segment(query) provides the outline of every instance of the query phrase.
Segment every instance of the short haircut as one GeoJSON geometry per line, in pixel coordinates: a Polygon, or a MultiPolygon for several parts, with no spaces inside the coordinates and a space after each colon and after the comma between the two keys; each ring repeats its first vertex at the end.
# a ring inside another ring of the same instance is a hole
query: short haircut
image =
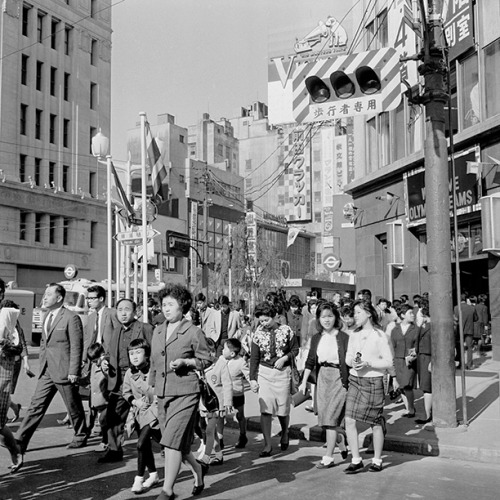
{"type": "Polygon", "coordinates": [[[134,312],[137,308],[137,305],[132,299],[128,298],[121,298],[116,304],[115,308],[117,309],[120,304],[121,303],[125,301],[126,301],[132,304],[134,312]]]}
{"type": "Polygon", "coordinates": [[[290,297],[289,301],[290,307],[301,307],[301,302],[299,297],[295,295],[294,295],[290,297]]]}
{"type": "Polygon", "coordinates": [[[200,292],[195,297],[195,302],[205,302],[206,300],[206,298],[204,294],[200,292]]]}
{"type": "Polygon", "coordinates": [[[401,304],[396,310],[398,317],[399,317],[405,314],[410,310],[413,311],[413,307],[411,305],[407,304],[401,304]]]}
{"type": "Polygon", "coordinates": [[[106,291],[102,286],[98,285],[91,285],[87,290],[88,293],[96,293],[97,297],[105,299],[106,297],[106,291]]]}
{"type": "Polygon", "coordinates": [[[407,294],[402,294],[400,297],[401,301],[408,301],[409,298],[407,294]]]}
{"type": "Polygon", "coordinates": [[[333,327],[339,330],[342,325],[340,316],[339,312],[337,308],[333,303],[324,301],[318,304],[316,312],[316,325],[318,332],[322,332],[323,328],[320,322],[320,316],[322,312],[326,310],[331,311],[335,319],[333,327]]]}
{"type": "Polygon", "coordinates": [[[228,296],[222,295],[219,299],[218,301],[220,305],[229,305],[230,303],[228,296]]]}
{"type": "Polygon", "coordinates": [[[377,305],[378,305],[383,302],[385,302],[390,308],[390,301],[387,299],[383,297],[382,297],[378,300],[377,305]]]}
{"type": "Polygon", "coordinates": [[[341,316],[354,317],[354,311],[352,306],[348,305],[344,305],[340,307],[339,312],[341,316]]]}
{"type": "Polygon", "coordinates": [[[372,294],[371,290],[367,289],[362,289],[357,292],[357,295],[362,295],[364,299],[369,300],[371,300],[372,296],[372,294]]]}
{"type": "Polygon", "coordinates": [[[274,318],[276,314],[276,310],[275,307],[268,302],[261,302],[256,306],[254,314],[255,317],[258,318],[261,316],[268,316],[272,318],[274,318]]]}
{"type": "Polygon", "coordinates": [[[54,287],[57,294],[64,300],[66,293],[66,292],[65,288],[61,285],[57,283],[53,282],[55,283],[50,283],[47,287],[47,288],[54,287]]]}
{"type": "Polygon", "coordinates": [[[103,345],[97,342],[92,344],[87,348],[87,357],[90,361],[94,361],[101,357],[105,352],[103,345]]]}
{"type": "Polygon", "coordinates": [[[191,293],[186,287],[179,284],[167,284],[167,286],[159,291],[158,295],[161,303],[162,303],[164,298],[170,297],[177,301],[182,310],[182,313],[185,314],[190,310],[193,302],[193,298],[191,293]]]}
{"type": "Polygon", "coordinates": [[[131,341],[127,349],[130,351],[134,349],[138,349],[140,348],[144,349],[146,357],[150,357],[151,352],[151,348],[149,343],[145,339],[141,338],[136,338],[131,341]]]}
{"type": "Polygon", "coordinates": [[[235,338],[230,338],[232,339],[226,339],[225,344],[231,352],[234,352],[235,354],[239,354],[242,346],[240,341],[239,340],[235,338]]]}

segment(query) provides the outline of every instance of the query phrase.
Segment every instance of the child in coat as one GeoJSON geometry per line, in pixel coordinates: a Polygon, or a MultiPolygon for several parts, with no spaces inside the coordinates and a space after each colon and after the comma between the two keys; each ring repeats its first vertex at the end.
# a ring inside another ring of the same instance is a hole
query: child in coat
{"type": "Polygon", "coordinates": [[[141,338],[131,340],[128,351],[131,367],[125,372],[123,387],[123,398],[130,403],[130,421],[137,431],[139,437],[137,442],[138,456],[138,462],[137,471],[131,491],[136,494],[142,493],[160,482],[156,468],[152,446],[152,438],[159,443],[161,439],[161,433],[158,420],[158,408],[153,388],[148,383],[151,349],[148,342],[141,338]],[[144,475],[147,468],[150,476],[144,481],[144,475]]]}

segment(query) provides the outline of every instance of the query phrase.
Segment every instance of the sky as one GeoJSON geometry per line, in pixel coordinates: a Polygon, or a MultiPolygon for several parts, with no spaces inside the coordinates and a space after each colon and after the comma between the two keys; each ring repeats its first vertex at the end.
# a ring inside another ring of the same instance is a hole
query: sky
{"type": "MultiPolygon", "coordinates": [[[[294,34],[300,39],[330,14],[341,20],[351,2],[343,0],[123,0],[112,0],[112,29],[111,154],[115,159],[127,159],[126,142],[127,130],[135,127],[141,111],[145,111],[151,124],[157,124],[157,115],[167,113],[174,115],[177,124],[184,127],[195,124],[205,112],[215,120],[239,116],[241,107],[245,107],[258,100],[267,103],[267,68],[269,52],[269,33],[271,33],[271,50],[275,45],[276,33],[294,34]]],[[[293,52],[293,37],[288,54],[293,52]]]]}

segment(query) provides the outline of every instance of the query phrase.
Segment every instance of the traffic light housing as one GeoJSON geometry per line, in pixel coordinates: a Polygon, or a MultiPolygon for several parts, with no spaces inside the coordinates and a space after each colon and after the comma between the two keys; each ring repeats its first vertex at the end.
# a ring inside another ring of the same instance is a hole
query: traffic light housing
{"type": "Polygon", "coordinates": [[[374,114],[394,109],[400,104],[402,94],[399,55],[392,47],[353,54],[331,57],[300,65],[294,75],[293,86],[293,111],[297,123],[306,123],[369,114],[374,114]]]}
{"type": "Polygon", "coordinates": [[[166,230],[166,240],[167,244],[166,249],[166,254],[177,257],[189,257],[190,255],[191,244],[189,236],[185,234],[169,230],[166,230]]]}

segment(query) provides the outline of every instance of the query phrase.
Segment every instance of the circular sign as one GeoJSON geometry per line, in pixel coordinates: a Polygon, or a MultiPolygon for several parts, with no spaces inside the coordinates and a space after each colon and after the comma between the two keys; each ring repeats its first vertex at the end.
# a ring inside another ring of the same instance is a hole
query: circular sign
{"type": "Polygon", "coordinates": [[[323,260],[323,264],[325,268],[329,271],[334,271],[338,269],[341,265],[341,259],[337,257],[332,253],[329,253],[324,256],[323,260]]]}
{"type": "Polygon", "coordinates": [[[250,298],[250,294],[246,291],[242,293],[242,299],[246,301],[248,301],[250,298]]]}
{"type": "Polygon", "coordinates": [[[66,266],[64,270],[64,276],[68,279],[72,279],[76,277],[78,273],[78,270],[76,266],[72,264],[70,264],[66,266]]]}

